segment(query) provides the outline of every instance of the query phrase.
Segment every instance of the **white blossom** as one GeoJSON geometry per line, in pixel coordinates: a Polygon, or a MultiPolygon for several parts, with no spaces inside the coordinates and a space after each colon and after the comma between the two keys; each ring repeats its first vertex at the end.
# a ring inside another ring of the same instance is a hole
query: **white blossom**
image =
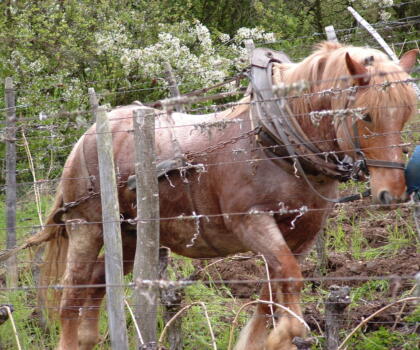
{"type": "Polygon", "coordinates": [[[48,116],[47,115],[44,111],[41,111],[39,114],[39,120],[41,121],[46,120],[48,116]]]}
{"type": "Polygon", "coordinates": [[[258,41],[259,40],[269,41],[273,41],[275,40],[274,33],[269,32],[265,32],[265,31],[259,28],[249,28],[243,27],[239,29],[238,30],[236,34],[235,33],[234,39],[237,43],[241,43],[245,40],[250,39],[258,41]]]}
{"type": "Polygon", "coordinates": [[[390,19],[391,15],[392,14],[386,11],[381,11],[380,13],[380,17],[382,21],[388,21],[390,19]]]}
{"type": "Polygon", "coordinates": [[[226,43],[230,40],[230,36],[228,34],[222,33],[220,34],[219,35],[219,39],[222,43],[226,43]]]}
{"type": "Polygon", "coordinates": [[[113,53],[118,52],[119,49],[125,46],[129,42],[126,29],[124,25],[115,22],[112,26],[112,30],[108,31],[104,31],[95,33],[95,39],[98,53],[100,54],[104,52],[109,52],[113,53]]]}

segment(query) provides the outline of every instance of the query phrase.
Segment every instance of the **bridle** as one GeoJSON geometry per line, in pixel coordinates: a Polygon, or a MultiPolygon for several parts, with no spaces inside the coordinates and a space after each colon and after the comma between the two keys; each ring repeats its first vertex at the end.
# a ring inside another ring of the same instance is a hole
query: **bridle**
{"type": "Polygon", "coordinates": [[[362,194],[338,199],[331,199],[319,193],[307,177],[307,172],[316,172],[344,182],[351,179],[360,180],[361,175],[369,175],[368,167],[394,168],[404,170],[404,163],[378,160],[367,158],[362,150],[357,124],[357,120],[353,120],[352,126],[353,136],[351,136],[348,124],[344,123],[346,132],[357,158],[355,161],[347,155],[340,159],[334,154],[323,152],[308,138],[297,123],[284,98],[279,98],[273,93],[272,70],[273,63],[290,63],[288,56],[283,53],[261,48],[257,48],[252,52],[250,76],[252,87],[252,94],[251,117],[254,125],[258,125],[260,129],[257,139],[265,151],[278,157],[286,155],[293,163],[294,168],[316,194],[324,200],[335,203],[340,203],[370,195],[370,190],[362,194]],[[304,152],[298,151],[298,145],[306,151],[304,152]]]}
{"type": "Polygon", "coordinates": [[[344,121],[345,128],[344,128],[348,138],[357,157],[356,161],[354,162],[355,166],[359,168],[365,175],[369,175],[368,167],[388,168],[392,168],[396,169],[405,170],[405,163],[373,159],[367,158],[362,150],[357,124],[357,120],[353,115],[353,119],[352,126],[353,136],[351,136],[348,125],[344,121]]]}

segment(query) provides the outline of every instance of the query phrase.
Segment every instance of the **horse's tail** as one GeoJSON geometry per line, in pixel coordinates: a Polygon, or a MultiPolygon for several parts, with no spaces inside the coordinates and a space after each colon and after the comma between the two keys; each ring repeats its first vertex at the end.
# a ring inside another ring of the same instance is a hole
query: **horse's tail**
{"type": "MultiPolygon", "coordinates": [[[[44,243],[44,247],[39,247],[45,249],[43,262],[41,267],[39,285],[38,294],[40,305],[45,307],[50,295],[48,286],[59,282],[66,266],[66,258],[68,246],[68,238],[66,234],[65,226],[61,218],[63,211],[63,198],[61,185],[58,185],[55,200],[42,230],[31,236],[21,245],[12,249],[0,253],[0,261],[3,261],[23,250],[29,248],[38,247],[44,243]]],[[[57,289],[54,289],[53,298],[54,300],[59,297],[59,293],[56,293],[57,289]]]]}
{"type": "Polygon", "coordinates": [[[39,232],[36,236],[29,238],[28,243],[37,244],[46,242],[43,261],[40,272],[38,295],[38,302],[40,307],[49,311],[45,314],[51,313],[53,316],[58,307],[58,302],[61,296],[61,292],[60,288],[48,288],[55,284],[60,284],[66,265],[68,246],[68,237],[65,225],[61,217],[63,213],[63,197],[60,185],[57,189],[55,200],[50,213],[47,219],[43,230],[39,232]]]}

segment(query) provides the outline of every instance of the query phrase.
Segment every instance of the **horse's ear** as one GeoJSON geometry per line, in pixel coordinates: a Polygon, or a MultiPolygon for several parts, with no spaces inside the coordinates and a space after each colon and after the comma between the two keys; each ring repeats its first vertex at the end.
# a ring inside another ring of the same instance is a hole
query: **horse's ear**
{"type": "Polygon", "coordinates": [[[370,78],[368,75],[368,71],[366,67],[353,59],[351,57],[347,51],[345,57],[347,67],[350,73],[353,77],[357,85],[361,86],[368,85],[370,80],[370,78]]]}
{"type": "Polygon", "coordinates": [[[415,49],[408,51],[402,55],[399,61],[400,66],[409,74],[416,63],[417,57],[420,51],[419,49],[415,49]]]}

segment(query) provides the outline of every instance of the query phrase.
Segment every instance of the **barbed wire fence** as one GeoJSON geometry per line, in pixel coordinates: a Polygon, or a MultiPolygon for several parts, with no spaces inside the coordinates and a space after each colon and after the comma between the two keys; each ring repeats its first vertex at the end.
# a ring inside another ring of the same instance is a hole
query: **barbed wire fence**
{"type": "MultiPolygon", "coordinates": [[[[7,242],[6,249],[13,249],[17,244],[16,230],[35,231],[44,228],[42,209],[42,200],[40,192],[45,185],[65,180],[75,180],[78,178],[66,179],[42,179],[37,178],[38,169],[33,161],[33,153],[44,152],[47,150],[26,147],[27,143],[37,138],[58,138],[54,134],[54,129],[59,129],[61,125],[42,122],[32,125],[28,131],[24,125],[31,117],[17,118],[16,110],[24,110],[30,106],[15,106],[14,88],[9,78],[6,82],[7,105],[2,112],[7,112],[4,139],[7,149],[6,161],[7,165],[6,173],[7,183],[2,189],[6,191],[7,223],[6,228],[0,228],[7,231],[7,242]],[[40,225],[16,225],[16,209],[17,203],[32,202],[32,198],[17,201],[17,193],[25,193],[24,189],[17,191],[21,188],[33,188],[40,225]],[[34,181],[16,183],[16,174],[30,173],[34,181]],[[16,163],[18,159],[28,161],[28,169],[16,170],[16,163]],[[35,135],[46,130],[51,136],[35,135]],[[25,151],[16,156],[16,146],[25,151]]],[[[138,271],[134,273],[134,282],[126,284],[122,278],[122,267],[119,268],[119,276],[117,280],[107,277],[107,284],[74,286],[76,288],[106,287],[108,295],[113,295],[113,290],[119,290],[118,303],[119,311],[108,309],[109,316],[114,322],[109,330],[116,333],[110,335],[114,339],[125,334],[125,321],[121,322],[121,308],[125,303],[137,311],[135,319],[138,324],[138,333],[141,337],[140,343],[145,343],[157,340],[156,329],[156,321],[159,289],[167,295],[187,286],[198,283],[195,277],[177,281],[168,281],[162,272],[160,277],[158,271],[152,271],[149,277],[137,274],[147,272],[144,267],[145,261],[139,264],[136,252],[135,266],[141,266],[138,271]],[[140,291],[148,296],[135,299],[130,305],[128,299],[121,295],[123,288],[140,291]],[[145,311],[145,307],[151,308],[145,311]]],[[[137,219],[129,219],[121,218],[119,211],[113,220],[111,214],[106,214],[101,222],[103,226],[112,225],[116,230],[122,222],[136,227],[138,232],[146,230],[146,226],[150,225],[149,234],[157,231],[156,225],[163,220],[188,220],[193,222],[209,219],[213,215],[185,215],[181,217],[160,218],[155,206],[154,211],[147,216],[147,209],[138,210],[137,219]]],[[[336,349],[344,346],[337,343],[339,325],[348,317],[342,313],[349,300],[348,295],[349,291],[333,287],[326,303],[326,315],[328,326],[328,338],[332,343],[328,345],[328,349],[336,349]]],[[[186,108],[192,104],[199,102],[199,99],[192,97],[184,99],[173,89],[174,97],[160,102],[167,108],[172,107],[179,109],[181,105],[188,112],[197,112],[207,110],[218,112],[225,108],[234,108],[251,102],[227,103],[202,107],[186,108]]],[[[49,288],[58,290],[62,289],[63,285],[43,286],[19,285],[18,276],[18,262],[30,265],[40,262],[36,260],[18,261],[10,258],[7,262],[8,279],[7,286],[0,289],[5,292],[18,290],[25,291],[49,288]]],[[[304,282],[323,282],[330,281],[339,282],[385,280],[389,281],[394,280],[397,276],[349,276],[335,277],[322,276],[318,277],[304,278],[304,282]]],[[[149,185],[137,183],[137,204],[143,203],[147,206],[156,201],[157,188],[149,185]],[[148,197],[138,195],[149,191],[148,197]]],[[[261,285],[265,283],[284,282],[280,279],[260,278],[249,280],[216,280],[200,282],[205,284],[212,285],[256,284],[261,285]]],[[[187,306],[179,297],[169,303],[166,318],[167,324],[175,324],[178,315],[184,311],[187,306]]],[[[154,127],[146,126],[146,121],[152,122],[151,114],[143,114],[141,109],[135,119],[144,120],[138,124],[143,125],[143,131],[148,137],[138,135],[138,139],[146,140],[154,135],[154,127]]],[[[238,121],[227,120],[217,124],[197,124],[198,132],[208,131],[214,128],[223,128],[230,123],[242,123],[238,121]]],[[[314,208],[299,208],[295,209],[281,208],[278,213],[300,216],[309,211],[318,210],[314,208]]],[[[92,110],[85,110],[48,115],[48,122],[56,118],[61,119],[70,115],[91,114],[92,110]]],[[[153,247],[154,255],[147,260],[146,265],[155,268],[160,264],[166,266],[164,262],[159,262],[158,245],[153,247]]],[[[154,174],[153,161],[149,160],[149,168],[135,169],[140,175],[136,178],[145,178],[154,174]]],[[[168,338],[176,342],[176,332],[166,327],[158,342],[162,343],[164,333],[168,331],[168,338]]],[[[413,275],[401,275],[396,278],[405,283],[413,282],[413,275]]],[[[398,320],[388,321],[394,325],[401,321],[406,312],[404,307],[398,315],[398,320]]],[[[408,137],[420,132],[414,123],[412,129],[405,132],[408,137]]],[[[95,133],[109,139],[113,132],[105,130],[95,133]]],[[[210,307],[204,303],[196,304],[204,309],[206,315],[212,312],[210,307]]],[[[416,141],[397,144],[387,147],[400,147],[410,145],[416,141]]],[[[93,101],[92,108],[94,114],[99,112],[106,116],[105,110],[96,111],[97,107],[93,101]]],[[[118,350],[126,347],[126,340],[120,338],[118,350]]],[[[403,305],[416,299],[412,297],[399,300],[403,305]]],[[[178,85],[171,76],[169,86],[174,89],[178,85]]],[[[212,346],[215,347],[215,340],[210,321],[209,328],[212,335],[212,346]]],[[[340,94],[346,91],[325,91],[324,94],[340,94]]],[[[265,161],[265,159],[239,160],[233,162],[265,161]]],[[[104,198],[103,204],[110,203],[115,203],[115,199],[104,198]]],[[[118,248],[119,242],[107,243],[106,246],[118,248]]],[[[220,215],[251,215],[247,213],[224,213],[220,215]]],[[[120,174],[114,174],[114,188],[119,185],[116,180],[120,174]]],[[[81,126],[74,122],[70,121],[66,127],[81,126]]],[[[53,169],[58,170],[59,166],[52,166],[46,172],[50,174],[53,169]]],[[[323,117],[320,114],[307,116],[314,119],[323,117]]],[[[413,203],[398,205],[402,207],[414,207],[413,203]]],[[[375,205],[363,205],[358,208],[374,208],[375,205]]],[[[139,256],[150,255],[151,250],[142,252],[139,256]]],[[[73,146],[61,145],[62,150],[68,150],[73,146]]],[[[351,28],[336,31],[339,33],[352,30],[357,28],[351,28]]],[[[255,215],[267,214],[267,212],[256,212],[250,214],[255,215]]],[[[39,306],[27,304],[27,308],[39,308],[39,306]]],[[[145,162],[138,159],[135,164],[147,164],[145,162]]],[[[418,23],[418,19],[409,18],[411,22],[418,23]]],[[[360,324],[366,325],[371,319],[367,319],[360,324]]],[[[141,131],[135,129],[126,131],[135,133],[141,131]]],[[[41,118],[35,115],[32,120],[36,121],[41,118]]],[[[104,166],[108,171],[115,166],[104,166]]],[[[106,252],[110,256],[118,253],[112,252],[106,252]]],[[[148,244],[138,245],[137,250],[148,244]]],[[[351,113],[355,111],[340,112],[341,114],[351,113]]],[[[242,150],[234,150],[240,155],[242,150]]],[[[166,255],[161,252],[161,260],[166,255]]],[[[115,260],[122,262],[121,256],[115,260]]],[[[314,36],[320,36],[320,33],[314,33],[314,36]]],[[[159,116],[153,113],[153,119],[159,116]]],[[[214,164],[214,166],[223,166],[223,164],[214,164]]],[[[186,169],[178,167],[180,172],[186,169]]],[[[213,165],[206,163],[206,168],[213,165]]],[[[124,91],[117,91],[114,93],[124,93],[124,91]]],[[[411,79],[411,83],[419,80],[411,79]]],[[[301,98],[305,94],[297,94],[301,98]]],[[[168,301],[162,300],[161,305],[168,301]]],[[[331,114],[330,110],[324,114],[331,114]]],[[[129,92],[136,91],[130,88],[129,92]]],[[[150,155],[154,152],[145,152],[150,155]]],[[[271,211],[269,214],[278,214],[271,211]]],[[[220,97],[226,98],[227,94],[220,97]]],[[[324,139],[318,142],[326,142],[324,139]]],[[[215,152],[223,152],[222,149],[215,152]]],[[[294,317],[292,314],[286,317],[294,317]]],[[[141,149],[135,151],[140,153],[141,149]]],[[[303,347],[308,345],[298,345],[303,347]]]]}

